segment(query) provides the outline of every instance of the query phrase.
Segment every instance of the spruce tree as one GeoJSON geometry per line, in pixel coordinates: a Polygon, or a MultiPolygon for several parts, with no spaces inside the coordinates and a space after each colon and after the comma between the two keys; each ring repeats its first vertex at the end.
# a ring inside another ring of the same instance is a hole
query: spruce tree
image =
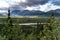
{"type": "Polygon", "coordinates": [[[10,15],[10,9],[8,9],[8,17],[4,27],[3,27],[2,31],[3,35],[4,35],[9,39],[7,40],[12,40],[12,25],[13,27],[12,22],[10,15]]]}
{"type": "Polygon", "coordinates": [[[47,36],[49,37],[46,38],[50,38],[47,40],[51,39],[49,40],[56,40],[56,38],[54,34],[55,34],[54,31],[55,30],[57,26],[56,27],[56,22],[54,12],[51,12],[50,19],[49,17],[48,23],[48,27],[47,25],[48,32],[47,30],[48,34],[47,36]],[[50,36],[48,36],[48,35],[49,35],[50,36]]]}
{"type": "Polygon", "coordinates": [[[57,38],[57,31],[56,31],[57,25],[56,25],[56,19],[55,20],[54,13],[52,11],[49,19],[49,18],[48,23],[42,26],[40,25],[40,27],[43,27],[41,28],[42,30],[41,29],[38,37],[40,38],[40,40],[58,40],[58,38],[57,38]],[[43,29],[42,29],[43,28],[43,29]]]}
{"type": "Polygon", "coordinates": [[[53,12],[52,11],[50,17],[48,21],[49,25],[49,29],[52,31],[54,27],[55,17],[53,12]]]}
{"type": "Polygon", "coordinates": [[[13,40],[19,40],[23,39],[24,35],[22,32],[21,25],[19,25],[18,21],[19,23],[19,19],[18,19],[14,21],[16,21],[16,22],[13,27],[13,31],[12,29],[13,33],[13,38],[12,36],[13,40]],[[22,38],[21,39],[21,37],[22,37],[22,38]]]}

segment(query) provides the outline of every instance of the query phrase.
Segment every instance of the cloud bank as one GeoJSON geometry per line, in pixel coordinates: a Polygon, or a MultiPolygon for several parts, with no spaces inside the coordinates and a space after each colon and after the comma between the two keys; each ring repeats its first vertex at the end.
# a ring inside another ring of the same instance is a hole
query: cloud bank
{"type": "Polygon", "coordinates": [[[0,11],[1,9],[0,13],[2,13],[4,11],[5,12],[7,12],[7,9],[10,8],[12,9],[10,10],[16,10],[14,9],[21,10],[30,10],[30,11],[34,10],[38,10],[46,12],[52,10],[60,9],[60,0],[0,0],[0,11]],[[2,10],[3,10],[3,11],[2,11],[2,10]]]}

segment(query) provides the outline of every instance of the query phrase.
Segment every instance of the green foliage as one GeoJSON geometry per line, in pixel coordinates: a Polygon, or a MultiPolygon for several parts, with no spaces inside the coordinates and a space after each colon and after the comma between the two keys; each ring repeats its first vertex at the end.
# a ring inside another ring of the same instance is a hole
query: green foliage
{"type": "Polygon", "coordinates": [[[37,40],[36,36],[33,34],[33,32],[27,36],[27,40],[37,40]]]}
{"type": "MultiPolygon", "coordinates": [[[[10,17],[10,10],[8,10],[8,17],[4,27],[3,27],[3,29],[2,29],[2,35],[4,36],[1,40],[7,40],[5,38],[8,38],[8,40],[58,40],[58,36],[57,35],[58,35],[58,31],[57,28],[59,23],[57,23],[56,19],[55,20],[54,13],[51,13],[49,20],[48,19],[46,19],[47,22],[46,22],[47,24],[41,24],[42,21],[43,21],[43,23],[44,23],[45,20],[42,19],[42,20],[39,21],[39,19],[37,19],[37,21],[36,21],[36,19],[27,19],[25,20],[25,19],[21,20],[20,19],[15,19],[15,23],[12,23],[12,18],[10,17]],[[32,25],[32,26],[29,25],[29,26],[26,26],[24,25],[22,26],[22,25],[19,25],[20,22],[22,23],[22,22],[35,22],[36,21],[37,22],[37,25],[32,25]],[[30,20],[33,20],[33,21],[30,21],[30,20]],[[23,21],[21,22],[21,21],[23,21]],[[33,27],[33,26],[35,26],[33,27]],[[47,20],[48,20],[48,21],[47,20]],[[38,21],[38,22],[37,21],[38,21]]],[[[14,21],[14,20],[13,21],[14,21]]],[[[1,38],[1,37],[0,38],[1,38]]]]}
{"type": "MultiPolygon", "coordinates": [[[[48,23],[49,23],[47,27],[48,27],[48,30],[50,30],[48,31],[49,32],[48,35],[50,35],[50,40],[58,40],[56,39],[57,36],[56,35],[57,34],[56,28],[57,28],[57,23],[56,23],[56,20],[54,16],[54,13],[53,12],[51,13],[50,19],[48,20],[49,22],[48,23]],[[50,32],[49,31],[50,31],[50,32]]],[[[48,40],[49,40],[49,39],[48,40]]]]}
{"type": "Polygon", "coordinates": [[[5,37],[7,36],[0,36],[0,40],[9,40],[5,37]]]}
{"type": "Polygon", "coordinates": [[[21,35],[20,33],[19,39],[22,40],[27,40],[25,34],[26,33],[22,33],[21,35]]]}
{"type": "Polygon", "coordinates": [[[10,10],[8,10],[8,14],[7,23],[6,21],[5,25],[2,30],[2,35],[4,35],[9,39],[13,38],[12,37],[12,21],[10,17],[10,10]]]}

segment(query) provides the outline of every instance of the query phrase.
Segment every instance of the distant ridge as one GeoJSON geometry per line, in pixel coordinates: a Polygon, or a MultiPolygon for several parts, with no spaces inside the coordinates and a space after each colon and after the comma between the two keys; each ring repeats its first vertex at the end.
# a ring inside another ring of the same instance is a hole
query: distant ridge
{"type": "MultiPolygon", "coordinates": [[[[56,17],[60,17],[60,9],[55,9],[57,10],[53,10],[46,12],[35,10],[30,11],[28,10],[15,10],[11,11],[11,16],[43,16],[47,17],[50,16],[51,12],[54,12],[54,14],[56,17]]],[[[7,16],[7,14],[5,12],[6,15],[2,15],[5,13],[1,13],[0,16],[7,16]]]]}
{"type": "Polygon", "coordinates": [[[35,11],[37,10],[28,11],[30,10],[13,10],[11,13],[11,15],[15,15],[24,16],[49,16],[51,12],[52,11],[54,12],[54,15],[59,17],[60,15],[60,9],[56,9],[58,10],[53,10],[47,12],[37,11],[39,10],[35,11]]]}

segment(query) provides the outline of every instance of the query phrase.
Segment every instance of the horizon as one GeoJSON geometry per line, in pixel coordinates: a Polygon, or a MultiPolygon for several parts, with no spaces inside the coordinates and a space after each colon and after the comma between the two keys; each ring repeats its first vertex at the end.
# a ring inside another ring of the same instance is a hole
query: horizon
{"type": "Polygon", "coordinates": [[[33,10],[37,10],[45,12],[47,12],[51,10],[53,10],[60,9],[60,0],[0,0],[0,5],[1,3],[0,8],[0,13],[4,15],[6,15],[3,13],[8,13],[8,9],[9,7],[11,11],[16,10],[27,10],[32,11],[33,10]]]}

